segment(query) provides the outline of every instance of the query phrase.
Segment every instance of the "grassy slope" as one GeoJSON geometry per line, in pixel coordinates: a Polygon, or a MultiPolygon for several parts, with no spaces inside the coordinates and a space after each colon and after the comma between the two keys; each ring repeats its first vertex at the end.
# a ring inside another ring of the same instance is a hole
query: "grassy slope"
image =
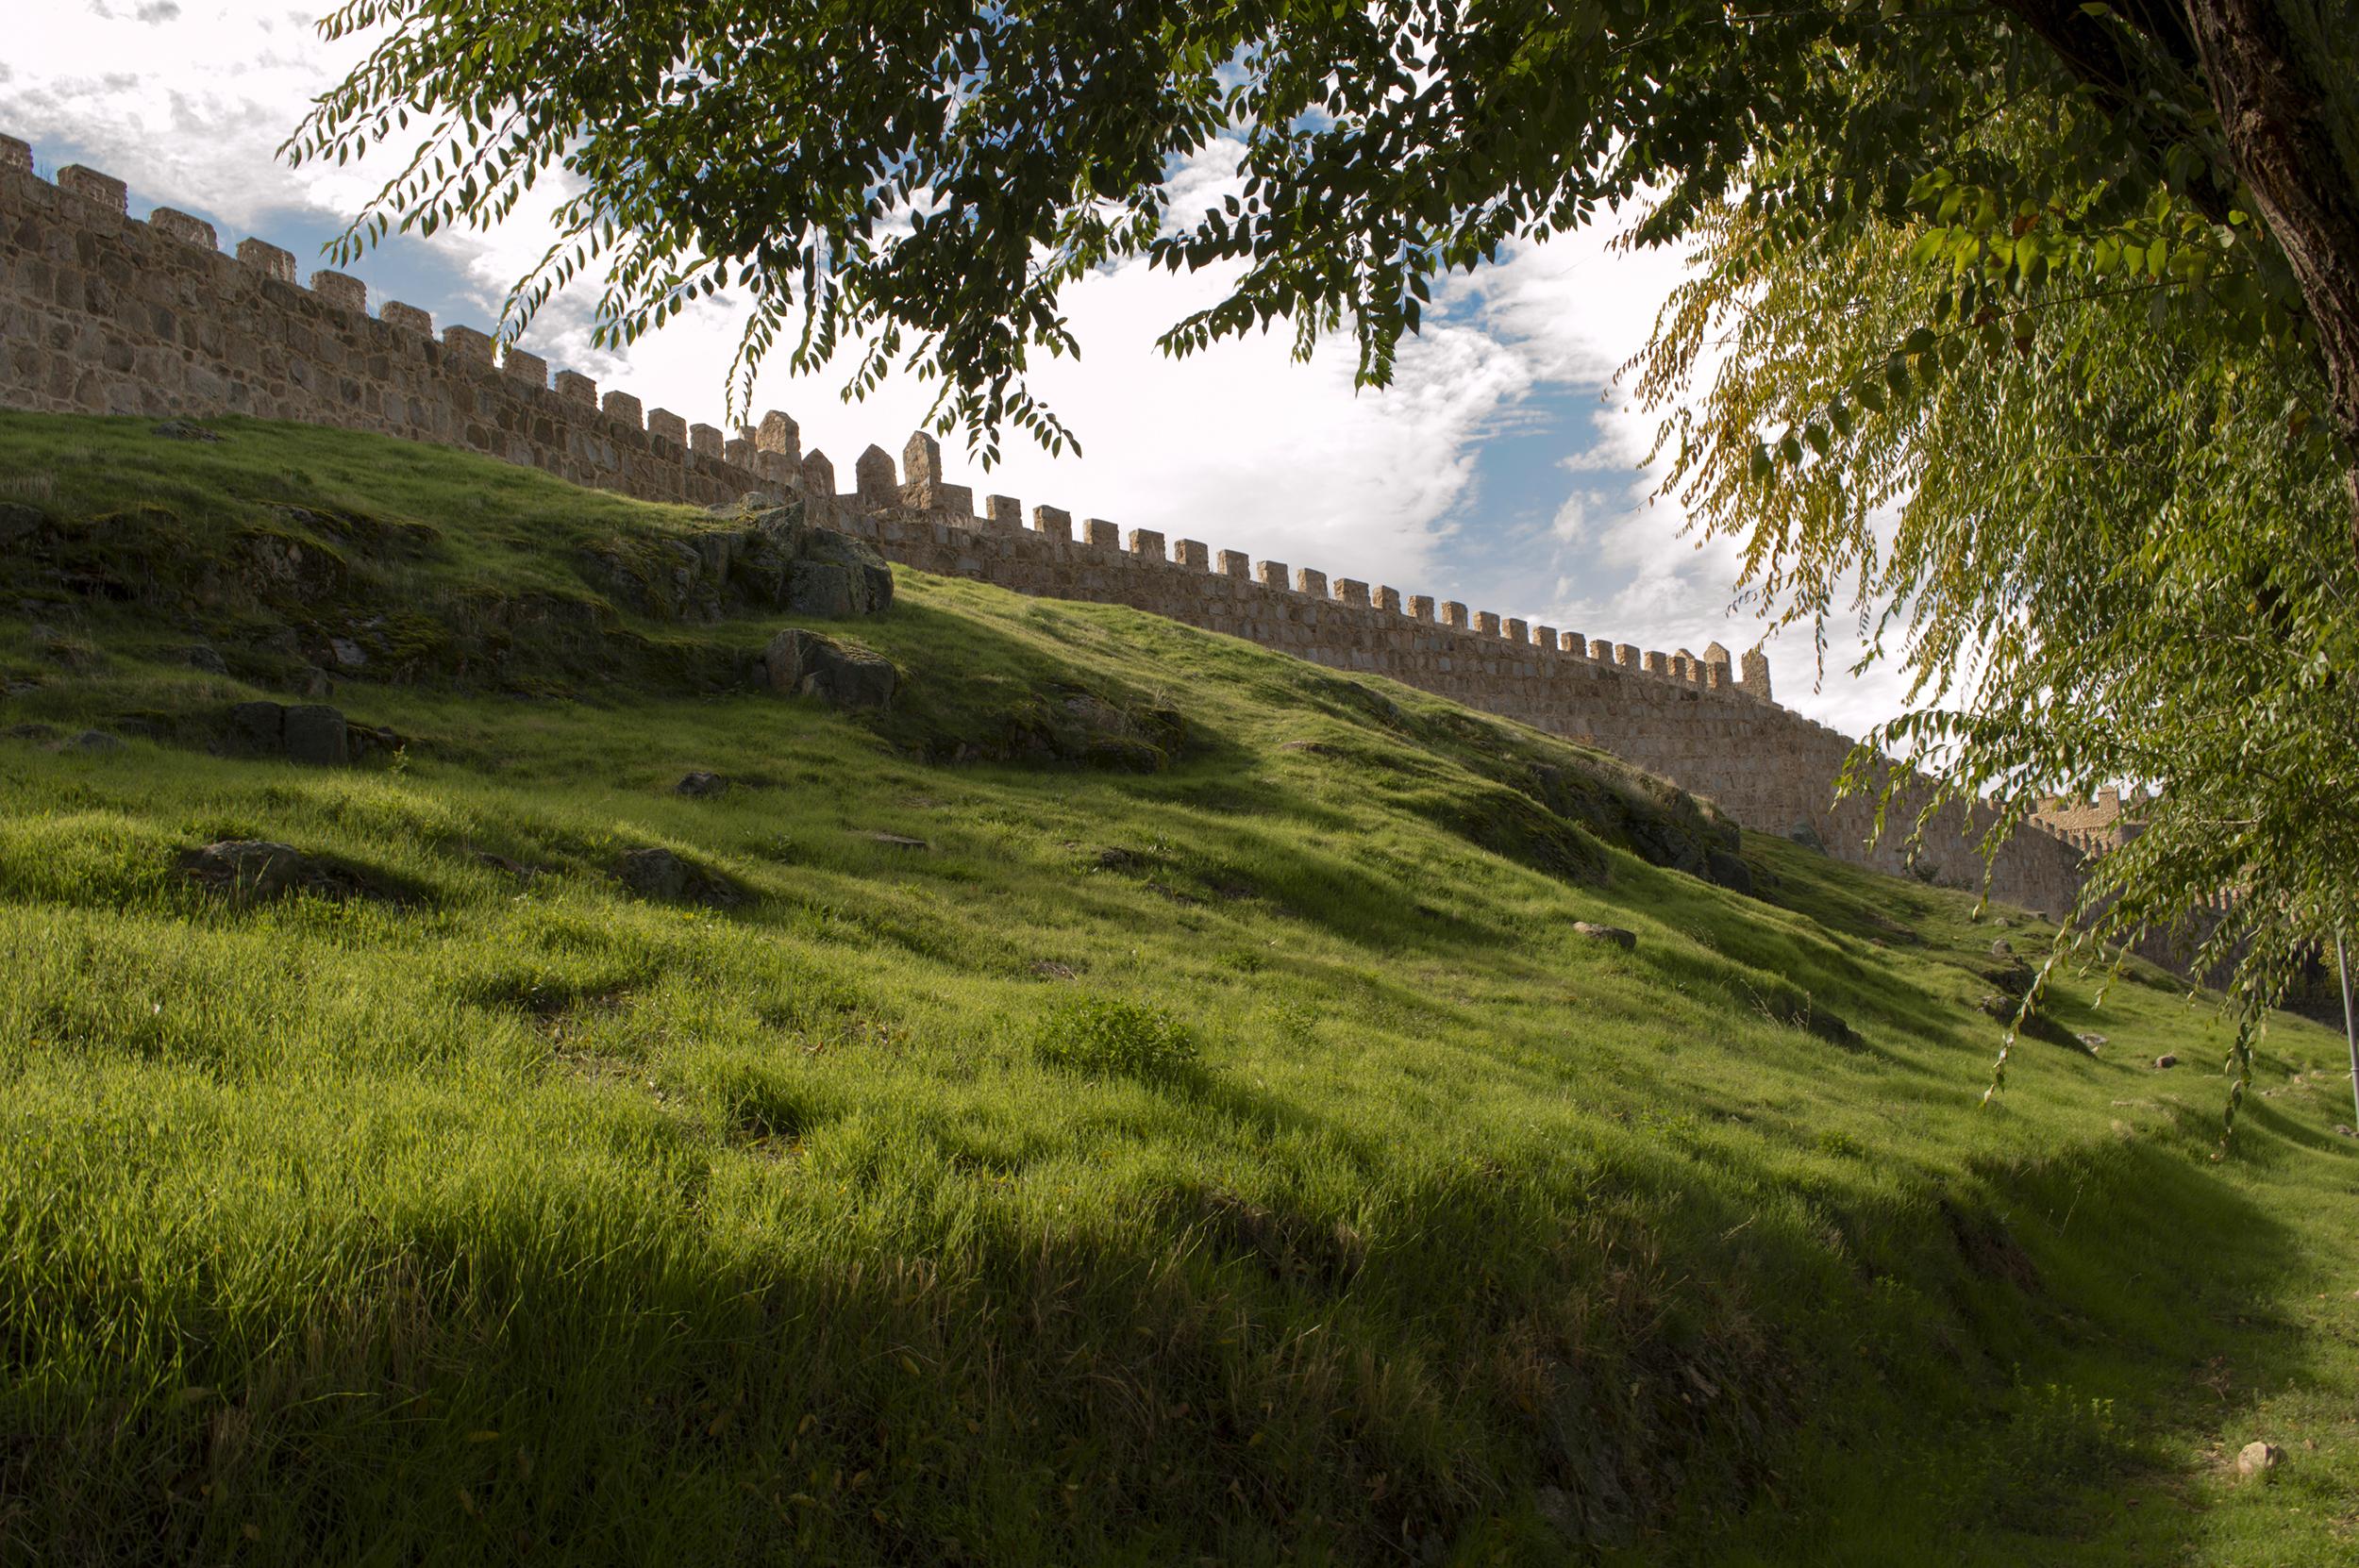
{"type": "Polygon", "coordinates": [[[519,642],[497,667],[407,622],[409,680],[343,685],[336,700],[413,739],[400,766],[306,772],[188,744],[226,703],[261,693],[312,635],[319,597],[226,604],[158,539],[230,559],[254,527],[301,531],[269,502],[371,518],[399,546],[336,591],[435,620],[456,596],[539,593],[587,601],[567,552],[594,539],[699,525],[695,514],[571,491],[534,473],[343,434],[228,423],[219,446],[150,439],[139,423],[0,416],[0,503],[29,503],[102,569],[59,585],[12,547],[0,665],[5,725],[142,720],[163,736],[112,755],[0,740],[0,1560],[2318,1563],[2359,1541],[2359,1148],[2329,1131],[2350,1114],[2337,1039],[2290,1019],[2266,1040],[2260,1096],[2225,1163],[2207,1159],[2224,1041],[2208,1013],[2160,986],[2064,985],[2063,1021],[2109,1042],[2097,1056],[2027,1043],[2006,1099],[1976,1110],[1997,1028],[1974,1009],[1993,938],[2042,940],[2030,919],[1747,838],[1751,899],[1530,821],[1498,759],[1597,770],[1575,749],[1138,614],[899,574],[902,604],[857,630],[912,684],[885,734],[803,702],[728,689],[773,624],[612,625],[609,642],[544,656],[519,642]],[[1111,776],[1062,767],[940,766],[912,748],[1033,699],[1045,682],[1179,709],[1196,739],[1168,772],[1111,776]],[[194,844],[268,837],[344,858],[402,900],[234,909],[191,889],[173,859],[194,844]],[[1200,1053],[1152,1076],[1050,1061],[1084,1010],[1113,1032],[1121,1003],[1165,1009],[1200,1053]],[[620,850],[665,844],[752,895],[727,913],[646,904],[605,875],[620,850]],[[2274,1484],[2238,1484],[2222,1460],[2252,1436],[2289,1451],[2274,1484]],[[1798,992],[1856,1031],[1852,1045],[1780,1022],[1798,992]],[[213,636],[251,681],[178,664],[170,650],[213,636]],[[1635,930],[1635,953],[1583,941],[1571,924],[1596,919],[1635,930]],[[692,767],[740,784],[716,800],[667,792],[692,767]]]}

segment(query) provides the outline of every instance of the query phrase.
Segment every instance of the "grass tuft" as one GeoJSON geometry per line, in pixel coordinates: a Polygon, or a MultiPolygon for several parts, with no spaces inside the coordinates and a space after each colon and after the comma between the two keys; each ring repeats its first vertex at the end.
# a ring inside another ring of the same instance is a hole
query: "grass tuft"
{"type": "Polygon", "coordinates": [[[1044,1063],[1091,1076],[1128,1077],[1152,1083],[1175,1083],[1196,1075],[1203,1052],[1196,1032],[1166,1010],[1122,998],[1083,993],[1061,1000],[1040,1022],[1033,1042],[1034,1052],[1044,1063]]]}

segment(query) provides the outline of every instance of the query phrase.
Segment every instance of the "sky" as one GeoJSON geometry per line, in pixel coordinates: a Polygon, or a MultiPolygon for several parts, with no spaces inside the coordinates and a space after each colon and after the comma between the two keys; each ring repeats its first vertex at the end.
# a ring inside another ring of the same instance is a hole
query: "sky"
{"type": "MultiPolygon", "coordinates": [[[[1611,226],[1517,248],[1441,290],[1422,333],[1403,345],[1391,387],[1355,390],[1347,339],[1297,363],[1289,332],[1229,342],[1178,362],[1152,346],[1163,328],[1220,294],[1220,277],[1122,266],[1088,278],[1064,295],[1080,354],[1036,370],[1032,386],[1075,429],[1083,453],[1052,458],[1012,432],[989,474],[945,442],[947,475],[977,489],[1246,553],[1650,649],[1749,648],[1768,629],[1757,611],[1735,606],[1736,553],[1727,541],[1699,542],[1645,464],[1658,416],[1637,408],[1614,374],[1646,342],[1658,306],[1682,274],[1678,256],[1615,250],[1611,226]]],[[[53,0],[19,20],[0,69],[0,131],[32,142],[40,173],[79,162],[127,181],[135,217],[165,205],[212,221],[226,248],[257,235],[295,254],[299,276],[330,264],[320,253],[394,170],[383,160],[294,169],[276,151],[311,103],[360,58],[362,45],[322,42],[312,8],[247,0],[53,0]]],[[[578,285],[536,319],[522,346],[692,421],[722,425],[742,307],[713,301],[617,354],[590,347],[591,290],[578,285]]],[[[438,324],[494,328],[508,288],[548,245],[546,186],[497,230],[392,239],[344,269],[368,282],[372,308],[394,298],[431,310],[438,324]]],[[[896,456],[929,403],[924,388],[898,376],[856,404],[840,398],[849,361],[804,379],[772,368],[757,382],[754,409],[784,409],[847,482],[854,458],[872,442],[896,456]]],[[[1837,634],[1822,676],[1805,628],[1768,642],[1778,700],[1851,735],[1900,709],[1900,681],[1889,669],[1849,676],[1849,644],[1837,634]]],[[[1184,192],[1209,205],[1234,187],[1233,144],[1220,143],[1178,174],[1184,192]]]]}

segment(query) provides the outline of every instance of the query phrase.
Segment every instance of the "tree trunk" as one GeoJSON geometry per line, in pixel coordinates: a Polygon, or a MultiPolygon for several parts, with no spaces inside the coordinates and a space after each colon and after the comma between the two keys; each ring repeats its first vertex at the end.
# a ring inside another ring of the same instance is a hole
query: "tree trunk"
{"type": "MultiPolygon", "coordinates": [[[[2306,37],[2288,22],[2279,0],[2185,0],[2190,31],[2234,162],[2274,240],[2287,259],[2311,313],[2329,381],[2333,418],[2353,465],[2359,465],[2359,122],[2337,129],[2334,95],[2353,92],[2352,71],[2359,58],[2351,38],[2359,22],[2339,0],[2324,0],[2320,38],[2306,37]]],[[[2353,551],[2359,554],[2359,466],[2347,466],[2353,551]]]]}

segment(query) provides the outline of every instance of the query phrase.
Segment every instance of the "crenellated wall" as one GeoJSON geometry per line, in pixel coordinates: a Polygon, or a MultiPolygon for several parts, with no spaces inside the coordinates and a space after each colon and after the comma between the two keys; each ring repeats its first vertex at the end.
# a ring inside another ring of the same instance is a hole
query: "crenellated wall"
{"type": "MultiPolygon", "coordinates": [[[[1345,670],[1379,675],[1598,747],[1713,799],[1746,826],[1777,834],[1807,830],[1841,858],[1887,872],[1910,869],[1891,845],[1869,846],[1870,808],[1830,796],[1853,742],[1772,701],[1767,658],[1756,648],[1736,663],[1720,645],[1666,655],[1368,584],[1134,528],[1126,542],[1114,524],[990,495],[979,513],[972,489],[946,481],[935,442],[913,435],[900,463],[874,445],[857,459],[846,492],[824,453],[802,454],[795,422],[776,411],[731,436],[596,384],[464,325],[435,333],[426,311],[389,301],[371,318],[363,282],[327,271],[298,286],[292,255],[253,239],[224,255],[209,225],[166,209],[132,221],[122,181],[70,166],[51,184],[34,176],[27,144],[0,136],[0,407],[152,416],[240,413],[385,433],[483,453],[644,499],[713,505],[764,486],[801,492],[901,564],[1042,595],[1129,605],[1345,670]]],[[[2055,914],[2080,887],[2083,846],[2026,829],[1999,856],[1991,889],[2002,900],[2055,914]]],[[[1914,868],[1949,885],[1972,886],[1983,876],[1966,812],[1952,810],[1914,868]]]]}

